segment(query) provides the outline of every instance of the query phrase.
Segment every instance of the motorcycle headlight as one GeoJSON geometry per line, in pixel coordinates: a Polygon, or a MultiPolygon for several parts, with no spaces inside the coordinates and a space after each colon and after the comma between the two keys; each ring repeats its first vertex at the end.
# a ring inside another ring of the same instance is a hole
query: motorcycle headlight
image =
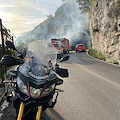
{"type": "Polygon", "coordinates": [[[18,77],[16,81],[17,81],[17,85],[18,85],[20,91],[27,95],[28,95],[28,91],[27,87],[19,77],[18,77]]]}
{"type": "Polygon", "coordinates": [[[53,84],[48,88],[46,88],[42,95],[42,97],[49,95],[53,90],[55,88],[55,84],[53,84]]]}
{"type": "Polygon", "coordinates": [[[30,86],[30,93],[32,98],[38,98],[39,97],[42,90],[42,88],[38,89],[36,89],[30,86]]]}
{"type": "MultiPolygon", "coordinates": [[[[28,88],[27,87],[19,77],[18,76],[17,80],[16,80],[20,91],[29,96],[28,92],[28,88]]],[[[39,97],[42,91],[42,88],[36,89],[30,86],[30,93],[31,97],[35,99],[39,97]]],[[[46,88],[41,97],[43,97],[49,95],[53,90],[55,86],[55,84],[52,85],[48,88],[46,88]]]]}
{"type": "MultiPolygon", "coordinates": [[[[42,91],[42,88],[38,89],[36,89],[30,86],[30,93],[32,98],[38,98],[40,95],[42,91]]],[[[46,88],[41,97],[43,97],[49,95],[53,90],[55,86],[55,84],[52,85],[48,88],[46,88]]]]}

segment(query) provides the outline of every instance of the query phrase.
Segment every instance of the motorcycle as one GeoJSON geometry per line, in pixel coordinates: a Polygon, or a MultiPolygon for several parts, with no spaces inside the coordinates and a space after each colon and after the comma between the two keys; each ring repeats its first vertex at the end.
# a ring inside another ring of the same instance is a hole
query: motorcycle
{"type": "MultiPolygon", "coordinates": [[[[14,44],[9,41],[6,41],[6,45],[19,53],[17,56],[17,58],[6,55],[2,57],[1,62],[1,64],[8,66],[13,66],[17,65],[16,70],[9,70],[8,75],[9,73],[9,79],[4,81],[4,83],[8,84],[13,88],[12,92],[12,96],[16,98],[13,102],[14,107],[16,110],[17,116],[17,120],[41,120],[42,113],[48,108],[52,108],[55,106],[59,92],[63,92],[63,90],[55,88],[57,87],[57,86],[62,84],[63,80],[59,78],[58,77],[58,76],[63,77],[68,77],[69,75],[68,71],[69,70],[60,68],[58,64],[60,62],[66,61],[70,58],[67,56],[63,57],[60,61],[56,62],[57,58],[57,53],[56,48],[53,47],[49,42],[40,40],[36,40],[28,44],[27,50],[25,56],[21,53],[15,48],[14,44]],[[53,96],[55,96],[55,98],[53,101],[53,96]]],[[[6,100],[10,101],[11,96],[8,96],[6,100]]]]}

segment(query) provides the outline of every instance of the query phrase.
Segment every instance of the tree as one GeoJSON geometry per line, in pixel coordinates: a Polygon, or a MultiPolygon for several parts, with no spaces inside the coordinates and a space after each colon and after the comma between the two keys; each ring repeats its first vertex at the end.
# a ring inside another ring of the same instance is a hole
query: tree
{"type": "Polygon", "coordinates": [[[84,13],[84,12],[88,12],[90,10],[91,6],[91,1],[94,1],[92,0],[77,0],[77,1],[79,5],[79,9],[84,13]]]}
{"type": "MultiPolygon", "coordinates": [[[[1,64],[0,65],[0,78],[3,82],[4,78],[5,70],[5,66],[1,64]]],[[[8,48],[5,46],[5,51],[6,55],[14,56],[15,54],[15,53],[12,49],[8,48]]],[[[2,50],[2,45],[0,43],[0,53],[1,53],[3,49],[2,50]]],[[[2,57],[2,54],[0,54],[0,61],[2,57]]],[[[7,67],[6,67],[7,69],[9,68],[7,67]]]]}

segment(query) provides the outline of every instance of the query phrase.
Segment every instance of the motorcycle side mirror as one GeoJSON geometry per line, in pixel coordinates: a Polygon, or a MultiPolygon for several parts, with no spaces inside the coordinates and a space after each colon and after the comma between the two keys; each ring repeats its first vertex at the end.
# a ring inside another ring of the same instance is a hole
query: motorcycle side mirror
{"type": "Polygon", "coordinates": [[[69,58],[69,56],[66,56],[62,58],[61,59],[59,62],[67,61],[69,58]]]}
{"type": "Polygon", "coordinates": [[[15,46],[12,42],[7,40],[6,43],[7,47],[12,48],[14,50],[16,50],[20,55],[21,53],[21,58],[23,58],[23,54],[18,51],[15,47],[15,46]]]}
{"type": "Polygon", "coordinates": [[[7,47],[12,48],[13,50],[17,50],[16,49],[14,45],[11,41],[6,41],[6,43],[7,47]]]}

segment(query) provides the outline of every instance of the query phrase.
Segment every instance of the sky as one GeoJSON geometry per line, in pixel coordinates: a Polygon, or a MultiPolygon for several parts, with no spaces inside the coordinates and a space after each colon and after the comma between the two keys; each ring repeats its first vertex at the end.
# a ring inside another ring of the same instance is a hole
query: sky
{"type": "Polygon", "coordinates": [[[8,29],[10,29],[12,33],[14,33],[15,36],[18,37],[23,33],[31,30],[36,26],[42,22],[48,17],[46,16],[51,14],[54,15],[55,11],[56,13],[57,8],[61,6],[62,4],[62,0],[0,0],[0,19],[2,19],[2,22],[4,26],[8,29]]]}

